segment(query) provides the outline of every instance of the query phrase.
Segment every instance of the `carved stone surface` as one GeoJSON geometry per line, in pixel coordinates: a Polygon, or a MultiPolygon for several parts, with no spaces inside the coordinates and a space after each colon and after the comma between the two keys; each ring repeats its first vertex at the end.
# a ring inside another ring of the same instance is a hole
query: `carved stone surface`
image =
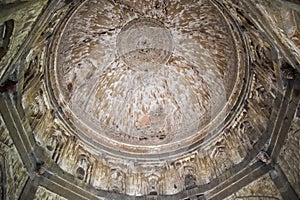
{"type": "Polygon", "coordinates": [[[295,116],[291,127],[288,134],[288,138],[285,143],[285,144],[280,153],[279,159],[279,163],[281,167],[284,171],[289,181],[299,196],[300,196],[300,181],[299,183],[300,175],[300,150],[299,152],[300,146],[300,120],[299,116],[295,116]]]}
{"type": "Polygon", "coordinates": [[[34,200],[67,200],[67,199],[53,192],[48,190],[45,188],[40,186],[40,188],[39,186],[35,195],[34,200]]]}
{"type": "Polygon", "coordinates": [[[55,40],[58,44],[54,48],[56,58],[50,67],[50,80],[54,95],[59,106],[59,110],[71,127],[76,126],[76,134],[83,140],[98,150],[102,147],[113,153],[137,158],[137,154],[149,154],[154,159],[159,159],[174,152],[180,152],[188,146],[204,138],[208,132],[218,132],[217,128],[223,127],[225,117],[237,102],[243,92],[243,83],[247,81],[245,54],[242,41],[233,22],[218,6],[207,0],[191,3],[187,6],[181,3],[169,2],[167,6],[170,12],[159,9],[157,11],[168,12],[159,17],[150,11],[151,3],[146,1],[143,8],[137,8],[131,7],[130,2],[116,3],[104,0],[86,2],[76,10],[70,20],[66,22],[64,29],[55,40]],[[187,15],[192,16],[187,20],[180,18],[187,15]]]}
{"type": "MultiPolygon", "coordinates": [[[[172,195],[183,191],[231,177],[236,172],[231,168],[240,163],[255,149],[263,148],[264,142],[260,139],[266,133],[272,112],[278,112],[278,107],[274,106],[275,95],[285,90],[281,82],[280,66],[280,55],[277,48],[248,16],[242,15],[248,13],[232,1],[224,1],[224,8],[208,0],[198,1],[124,1],[92,0],[74,8],[72,17],[64,19],[64,13],[70,16],[66,7],[59,10],[40,36],[36,45],[29,53],[24,64],[24,80],[22,84],[22,105],[33,132],[37,145],[43,147],[48,161],[52,160],[56,164],[65,172],[72,175],[78,183],[92,186],[96,189],[135,196],[148,195],[172,195]],[[227,8],[243,31],[242,40],[235,24],[227,13],[227,8]],[[248,75],[246,64],[249,60],[251,70],[248,75]],[[53,33],[58,24],[62,25],[53,33]]],[[[248,195],[274,192],[278,194],[267,176],[251,185],[239,194],[248,195]],[[264,181],[269,186],[265,189],[257,189],[255,185],[263,188],[264,181]]],[[[60,198],[40,187],[36,198],[52,197],[60,198]]],[[[260,150],[253,154],[253,160],[260,150]]]]}
{"type": "Polygon", "coordinates": [[[23,164],[15,146],[12,140],[1,116],[0,117],[0,170],[1,177],[0,181],[1,199],[19,199],[21,193],[28,177],[27,172],[23,164]]]}
{"type": "MultiPolygon", "coordinates": [[[[65,171],[72,174],[77,178],[87,183],[93,184],[94,188],[136,195],[148,194],[155,191],[159,194],[173,194],[180,191],[191,188],[197,185],[205,184],[218,177],[235,164],[240,163],[247,154],[247,153],[257,141],[261,134],[253,128],[249,121],[246,110],[234,119],[233,123],[218,140],[212,143],[205,149],[184,156],[169,164],[160,163],[150,164],[152,163],[142,165],[131,160],[120,160],[110,157],[99,157],[99,155],[89,153],[83,148],[87,149],[85,145],[71,136],[61,126],[61,122],[57,120],[53,124],[51,114],[44,113],[45,117],[39,123],[36,127],[43,126],[43,129],[35,129],[40,132],[35,137],[38,143],[45,148],[49,156],[65,171]],[[152,177],[151,172],[155,170],[155,176],[160,178],[150,186],[148,178],[152,177]]],[[[229,173],[228,176],[233,175],[229,173]]]]}
{"type": "Polygon", "coordinates": [[[25,40],[32,28],[39,15],[47,2],[46,0],[41,0],[37,1],[32,1],[24,3],[17,8],[13,6],[6,6],[0,7],[0,24],[8,20],[14,20],[14,27],[13,31],[7,51],[4,57],[0,59],[0,77],[2,78],[7,69],[9,63],[15,56],[21,45],[25,40]]]}
{"type": "Polygon", "coordinates": [[[127,65],[129,67],[136,71],[153,71],[158,70],[166,64],[170,57],[173,51],[173,39],[170,31],[164,25],[164,24],[152,18],[137,18],[127,23],[121,30],[118,34],[117,39],[117,51],[118,55],[127,65]]]}
{"type": "Polygon", "coordinates": [[[283,199],[280,194],[276,187],[272,181],[269,175],[265,175],[259,179],[251,183],[226,199],[227,200],[246,199],[276,199],[280,200],[283,199]]]}
{"type": "Polygon", "coordinates": [[[274,32],[283,44],[290,49],[291,53],[298,62],[300,62],[300,26],[299,22],[300,16],[300,12],[299,5],[291,5],[285,1],[278,1],[274,2],[270,0],[265,1],[263,0],[256,0],[256,5],[258,9],[262,12],[264,19],[271,27],[274,32]]]}
{"type": "Polygon", "coordinates": [[[14,28],[14,20],[12,19],[10,19],[0,24],[0,29],[1,33],[0,40],[0,60],[4,57],[7,52],[9,48],[11,38],[14,28]]]}

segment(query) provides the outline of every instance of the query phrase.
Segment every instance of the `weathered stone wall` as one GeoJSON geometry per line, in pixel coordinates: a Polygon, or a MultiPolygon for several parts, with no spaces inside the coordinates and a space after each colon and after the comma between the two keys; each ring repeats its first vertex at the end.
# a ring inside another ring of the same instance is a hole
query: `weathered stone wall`
{"type": "Polygon", "coordinates": [[[296,4],[292,4],[286,1],[270,0],[264,1],[266,0],[255,0],[256,6],[262,14],[264,18],[263,20],[275,34],[280,40],[290,51],[290,52],[295,58],[300,63],[300,39],[299,41],[300,35],[300,9],[299,2],[295,1],[293,2],[296,4]]]}
{"type": "Polygon", "coordinates": [[[298,109],[298,115],[295,115],[292,125],[288,133],[288,137],[283,148],[282,149],[280,153],[279,160],[279,164],[282,169],[287,177],[289,182],[290,182],[294,189],[300,197],[300,124],[299,107],[298,109]]]}
{"type": "Polygon", "coordinates": [[[228,200],[247,199],[255,199],[259,200],[268,199],[279,199],[277,200],[283,199],[280,194],[273,182],[268,174],[265,175],[259,179],[251,183],[237,192],[225,199],[228,200]]]}
{"type": "Polygon", "coordinates": [[[0,188],[0,194],[1,199],[5,199],[10,200],[18,199],[27,180],[28,179],[27,172],[23,164],[15,146],[3,121],[2,116],[0,116],[0,188]]]}
{"type": "Polygon", "coordinates": [[[15,58],[19,56],[17,53],[18,52],[28,36],[38,18],[38,17],[47,4],[48,0],[39,0],[37,1],[7,1],[1,2],[0,7],[0,26],[4,24],[9,20],[13,20],[14,23],[13,30],[8,47],[6,54],[1,58],[0,56],[0,81],[8,69],[10,62],[15,58]]]}
{"type": "Polygon", "coordinates": [[[34,200],[67,200],[67,199],[52,192],[43,187],[38,187],[38,189],[35,195],[34,200]]]}

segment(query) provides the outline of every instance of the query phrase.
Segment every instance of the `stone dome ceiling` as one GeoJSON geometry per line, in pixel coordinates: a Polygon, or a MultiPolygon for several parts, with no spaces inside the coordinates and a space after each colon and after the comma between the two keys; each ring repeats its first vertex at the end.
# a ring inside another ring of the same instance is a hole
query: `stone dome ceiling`
{"type": "Polygon", "coordinates": [[[135,7],[133,1],[125,1],[121,4],[113,3],[107,0],[87,1],[73,11],[60,28],[53,46],[53,57],[48,73],[54,101],[62,118],[81,139],[98,150],[121,156],[146,159],[147,155],[153,159],[161,159],[172,155],[185,153],[191,145],[200,146],[204,140],[209,140],[223,129],[243,98],[247,83],[247,63],[243,41],[235,24],[231,17],[216,4],[210,1],[192,1],[188,3],[172,1],[166,3],[164,8],[153,9],[153,1],[143,1],[144,5],[140,7],[135,7]]]}
{"type": "Polygon", "coordinates": [[[286,199],[300,199],[299,167],[300,110],[299,106],[300,60],[300,5],[291,0],[255,0],[247,1],[225,0],[29,0],[6,0],[0,2],[0,194],[3,199],[62,199],[97,200],[101,199],[152,200],[174,200],[185,199],[230,200],[248,197],[286,199]]]}

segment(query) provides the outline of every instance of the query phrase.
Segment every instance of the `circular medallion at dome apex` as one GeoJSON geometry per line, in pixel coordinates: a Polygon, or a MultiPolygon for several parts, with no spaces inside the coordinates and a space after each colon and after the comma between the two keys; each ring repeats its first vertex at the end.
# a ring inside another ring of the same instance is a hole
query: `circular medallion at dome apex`
{"type": "Polygon", "coordinates": [[[242,40],[237,33],[237,29],[229,16],[212,1],[205,0],[186,3],[175,1],[170,1],[162,9],[152,9],[152,3],[147,1],[142,7],[134,7],[131,1],[123,1],[123,4],[104,0],[83,1],[73,12],[71,16],[63,22],[52,45],[55,53],[49,68],[49,78],[55,103],[58,112],[75,135],[85,143],[100,151],[105,151],[115,155],[138,158],[147,155],[154,159],[158,159],[185,151],[192,145],[200,144],[204,139],[208,139],[218,134],[227,123],[243,96],[246,73],[246,64],[242,40]]]}
{"type": "Polygon", "coordinates": [[[170,32],[162,23],[157,20],[150,18],[139,18],[131,21],[123,27],[117,37],[117,47],[118,53],[120,57],[127,65],[135,70],[142,70],[146,71],[150,70],[154,70],[157,68],[163,67],[168,60],[172,53],[173,45],[172,36],[170,32]]]}

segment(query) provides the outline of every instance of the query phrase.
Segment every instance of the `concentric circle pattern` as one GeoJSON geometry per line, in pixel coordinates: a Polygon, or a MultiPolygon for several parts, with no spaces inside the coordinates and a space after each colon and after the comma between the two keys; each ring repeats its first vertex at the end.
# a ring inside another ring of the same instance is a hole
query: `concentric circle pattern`
{"type": "Polygon", "coordinates": [[[143,1],[143,7],[135,7],[134,1],[124,0],[122,4],[106,0],[90,0],[85,2],[75,10],[70,18],[62,24],[60,35],[55,47],[56,57],[50,69],[50,79],[53,95],[57,102],[59,112],[72,128],[74,133],[83,141],[97,149],[112,152],[116,155],[136,156],[150,155],[157,160],[178,153],[218,133],[226,125],[225,121],[239,100],[242,93],[243,79],[245,75],[245,65],[242,42],[233,23],[227,15],[220,10],[218,6],[206,0],[196,1],[169,1],[157,9],[151,9],[154,5],[153,1],[143,1]]]}
{"type": "Polygon", "coordinates": [[[131,21],[123,27],[118,35],[117,40],[117,49],[120,57],[128,66],[137,71],[141,70],[146,72],[150,70],[152,71],[161,67],[166,63],[172,54],[173,46],[172,36],[170,32],[163,24],[156,20],[151,18],[138,18],[131,21]]]}

